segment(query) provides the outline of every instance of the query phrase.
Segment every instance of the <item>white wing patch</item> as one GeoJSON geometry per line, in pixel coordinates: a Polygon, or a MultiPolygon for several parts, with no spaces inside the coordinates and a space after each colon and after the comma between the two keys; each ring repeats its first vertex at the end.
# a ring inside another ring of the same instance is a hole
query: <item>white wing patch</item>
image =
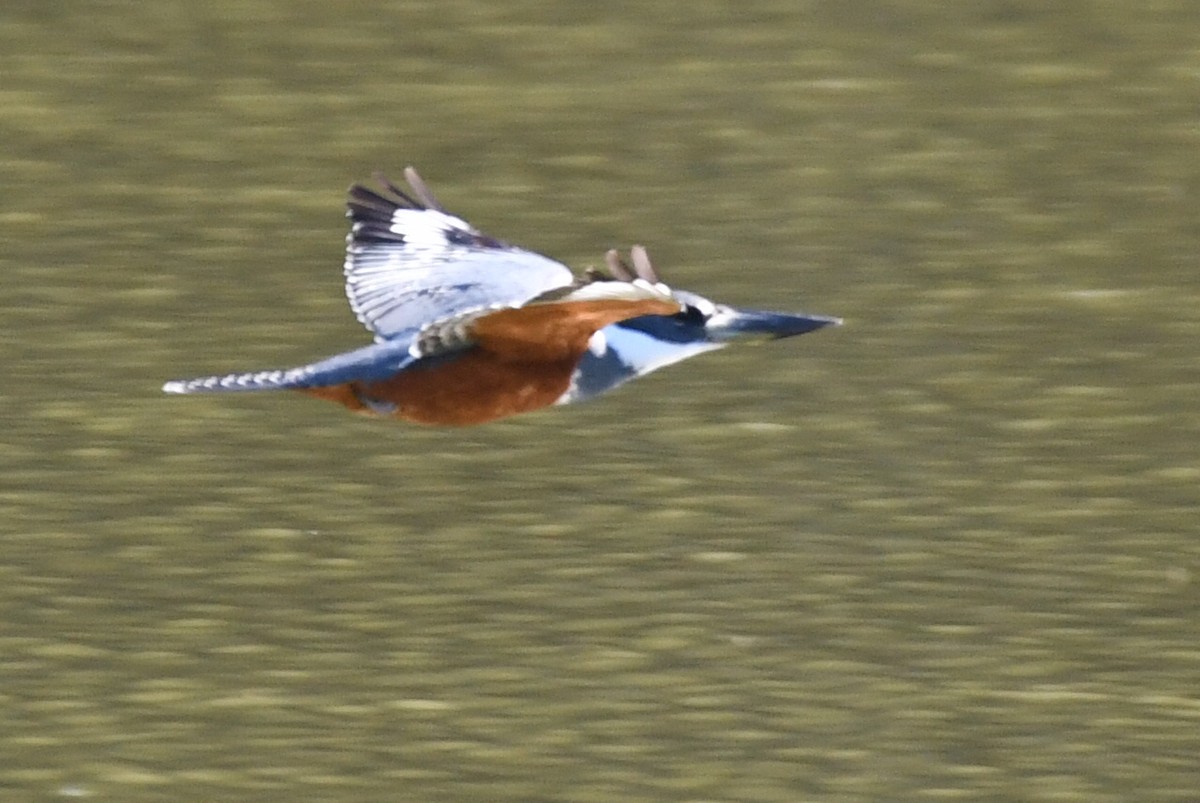
{"type": "Polygon", "coordinates": [[[484,236],[460,218],[436,210],[426,209],[422,210],[399,208],[393,212],[390,229],[393,233],[402,237],[404,243],[415,249],[443,250],[457,242],[470,245],[472,239],[484,236]]]}

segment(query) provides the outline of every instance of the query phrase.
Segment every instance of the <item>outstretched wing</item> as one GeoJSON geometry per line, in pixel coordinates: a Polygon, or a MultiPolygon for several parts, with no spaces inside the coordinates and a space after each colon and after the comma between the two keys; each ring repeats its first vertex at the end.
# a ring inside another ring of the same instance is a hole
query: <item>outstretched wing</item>
{"type": "Polygon", "coordinates": [[[556,261],[491,238],[442,208],[413,168],[404,170],[412,194],[376,174],[382,189],[378,191],[358,184],[351,186],[347,205],[351,226],[344,269],[348,301],[359,320],[380,342],[412,334],[431,321],[449,319],[481,308],[520,305],[547,292],[570,284],[575,280],[569,268],[556,261]]]}

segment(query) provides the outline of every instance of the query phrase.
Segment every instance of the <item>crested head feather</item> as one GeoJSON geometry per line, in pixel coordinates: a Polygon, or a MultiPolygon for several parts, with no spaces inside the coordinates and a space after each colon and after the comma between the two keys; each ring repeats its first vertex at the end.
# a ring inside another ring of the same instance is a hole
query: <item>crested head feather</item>
{"type": "Polygon", "coordinates": [[[605,255],[606,264],[612,277],[621,281],[632,281],[637,278],[656,284],[661,282],[652,264],[645,248],[640,245],[634,245],[631,250],[632,267],[622,259],[616,249],[609,250],[605,255]]]}

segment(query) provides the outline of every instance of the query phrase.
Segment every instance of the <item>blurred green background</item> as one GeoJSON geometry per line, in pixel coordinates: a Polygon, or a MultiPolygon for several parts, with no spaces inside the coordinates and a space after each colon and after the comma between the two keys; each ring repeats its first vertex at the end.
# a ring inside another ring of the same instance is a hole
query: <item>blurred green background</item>
{"type": "Polygon", "coordinates": [[[138,801],[1196,801],[1200,786],[1199,483],[1200,11],[1194,3],[1075,1],[691,2],[75,2],[6,2],[0,12],[0,361],[0,799],[138,801]],[[444,203],[488,232],[583,267],[612,247],[645,242],[668,281],[727,303],[845,316],[845,328],[688,361],[595,402],[461,431],[381,424],[296,395],[169,398],[158,393],[165,378],[297,364],[368,342],[342,296],[343,194],[350,181],[416,164],[444,203]]]}

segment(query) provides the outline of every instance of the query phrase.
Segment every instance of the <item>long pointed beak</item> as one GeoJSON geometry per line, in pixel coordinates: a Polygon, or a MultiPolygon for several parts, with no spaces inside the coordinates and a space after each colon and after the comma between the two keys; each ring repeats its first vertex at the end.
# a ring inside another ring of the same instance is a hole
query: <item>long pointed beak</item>
{"type": "Polygon", "coordinates": [[[771,340],[801,335],[831,325],[842,325],[842,319],[828,316],[797,314],[729,308],[720,310],[709,319],[705,327],[708,337],[712,340],[720,342],[751,340],[771,340]]]}

